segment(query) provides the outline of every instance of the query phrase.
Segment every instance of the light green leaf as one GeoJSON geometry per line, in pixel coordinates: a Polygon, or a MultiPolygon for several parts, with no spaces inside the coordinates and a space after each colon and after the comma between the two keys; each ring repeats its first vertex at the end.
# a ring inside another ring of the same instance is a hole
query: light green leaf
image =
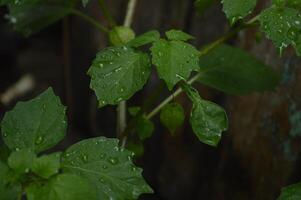
{"type": "Polygon", "coordinates": [[[44,183],[33,183],[26,188],[26,194],[28,200],[85,200],[83,199],[92,200],[99,200],[96,196],[96,190],[94,186],[89,183],[86,179],[77,175],[71,174],[61,174],[50,179],[44,183]]]}
{"type": "Polygon", "coordinates": [[[148,79],[150,75],[151,69],[150,60],[147,54],[143,53],[139,51],[136,51],[131,48],[123,46],[124,47],[111,47],[103,50],[99,52],[93,62],[93,63],[88,72],[89,76],[91,76],[91,82],[90,86],[95,92],[99,102],[99,106],[104,106],[108,104],[117,104],[121,101],[126,100],[133,96],[136,92],[142,88],[148,79]]]}
{"type": "Polygon", "coordinates": [[[28,173],[32,166],[33,162],[36,157],[35,153],[30,149],[20,149],[22,150],[12,152],[9,157],[8,160],[8,164],[9,166],[15,173],[20,174],[28,173]]]}
{"type": "Polygon", "coordinates": [[[154,30],[155,31],[150,31],[143,34],[135,38],[128,43],[127,46],[135,47],[139,47],[156,41],[160,39],[160,34],[159,32],[154,30]]]}
{"type": "Polygon", "coordinates": [[[40,0],[36,1],[31,1],[21,4],[23,5],[10,4],[8,5],[9,9],[9,13],[8,17],[10,21],[14,26],[15,30],[20,32],[27,36],[28,36],[39,31],[69,14],[72,13],[73,1],[63,0],[40,0]]]}
{"type": "Polygon", "coordinates": [[[154,130],[154,125],[150,120],[143,117],[140,117],[137,121],[136,128],[138,135],[138,136],[140,139],[140,140],[144,141],[145,139],[150,138],[154,130]]]}
{"type": "Polygon", "coordinates": [[[163,39],[155,42],[151,48],[152,56],[152,62],[157,68],[158,73],[160,78],[164,80],[171,91],[175,84],[182,80],[187,80],[189,77],[192,71],[196,71],[200,68],[198,67],[199,57],[199,52],[194,47],[187,43],[180,41],[167,41],[163,39]]]}
{"type": "Polygon", "coordinates": [[[12,150],[29,149],[33,150],[37,153],[48,149],[54,146],[64,138],[67,126],[65,119],[65,107],[61,104],[60,99],[56,96],[51,88],[50,88],[32,100],[25,102],[18,102],[14,109],[6,113],[2,122],[2,133],[4,141],[8,147],[12,150]]]}
{"type": "Polygon", "coordinates": [[[263,11],[260,15],[261,30],[265,33],[268,38],[272,40],[276,47],[280,49],[280,54],[282,54],[283,50],[290,45],[297,46],[297,42],[301,36],[300,32],[301,30],[301,16],[299,11],[293,8],[284,8],[280,9],[275,6],[267,9],[263,11]]]}
{"type": "Polygon", "coordinates": [[[160,114],[160,119],[162,124],[173,134],[174,134],[179,127],[183,124],[185,117],[184,109],[183,108],[180,104],[176,103],[170,103],[163,108],[160,114]]]}
{"type": "Polygon", "coordinates": [[[21,187],[19,184],[15,183],[13,183],[11,175],[11,172],[10,172],[8,167],[1,161],[0,162],[0,199],[3,200],[17,200],[21,194],[21,187]]]}
{"type": "Polygon", "coordinates": [[[287,187],[282,188],[281,193],[277,200],[300,200],[301,198],[301,182],[299,182],[299,183],[287,186],[287,187]]]}
{"type": "Polygon", "coordinates": [[[53,175],[58,173],[60,168],[60,159],[61,153],[55,153],[48,155],[44,155],[35,159],[32,166],[32,170],[33,172],[41,177],[46,179],[53,175]]]}
{"type": "Polygon", "coordinates": [[[127,150],[118,147],[118,140],[100,137],[98,138],[88,139],[71,146],[63,155],[62,162],[63,171],[78,174],[88,179],[93,185],[97,187],[98,193],[98,199],[105,200],[137,199],[141,193],[151,193],[152,189],[147,184],[144,180],[141,174],[142,170],[134,166],[131,158],[133,154],[127,150]]]}
{"type": "Polygon", "coordinates": [[[192,39],[194,39],[194,37],[186,33],[181,31],[182,30],[175,30],[173,29],[168,31],[167,30],[166,35],[169,40],[173,40],[186,41],[192,39]]]}
{"type": "Polygon", "coordinates": [[[228,121],[227,116],[223,108],[212,102],[201,99],[197,91],[189,85],[185,84],[183,88],[193,103],[193,106],[190,118],[190,123],[194,132],[200,141],[211,146],[217,146],[221,138],[223,131],[227,130],[228,126],[228,121]]]}
{"type": "Polygon", "coordinates": [[[257,0],[222,0],[223,6],[223,10],[232,25],[240,19],[242,19],[251,13],[255,7],[257,2],[257,0]]]}
{"type": "Polygon", "coordinates": [[[247,94],[253,92],[260,92],[274,89],[277,85],[279,83],[280,77],[277,73],[263,63],[259,61],[247,53],[240,49],[229,46],[223,45],[218,47],[200,58],[200,76],[199,81],[204,84],[227,93],[236,95],[240,95],[247,94]]]}

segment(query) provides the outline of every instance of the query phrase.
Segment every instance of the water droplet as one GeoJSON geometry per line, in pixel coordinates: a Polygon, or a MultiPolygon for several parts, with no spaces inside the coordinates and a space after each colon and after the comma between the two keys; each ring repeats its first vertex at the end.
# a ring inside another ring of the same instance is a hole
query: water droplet
{"type": "Polygon", "coordinates": [[[87,155],[84,155],[82,159],[83,159],[84,162],[87,162],[88,160],[88,159],[87,155]]]}
{"type": "Polygon", "coordinates": [[[118,159],[116,158],[109,158],[109,162],[113,165],[119,164],[118,163],[118,159]]]}
{"type": "Polygon", "coordinates": [[[101,63],[98,65],[102,68],[104,65],[101,63]]]}
{"type": "Polygon", "coordinates": [[[107,169],[108,167],[105,165],[102,166],[103,169],[107,169]]]}
{"type": "Polygon", "coordinates": [[[3,133],[3,137],[7,137],[9,135],[7,133],[3,133]]]}
{"type": "Polygon", "coordinates": [[[100,154],[100,158],[103,159],[107,156],[104,154],[100,154]]]}
{"type": "Polygon", "coordinates": [[[104,183],[104,179],[102,178],[101,178],[98,180],[102,183],[104,183]]]}
{"type": "Polygon", "coordinates": [[[36,144],[38,145],[42,143],[43,139],[40,135],[36,140],[35,143],[36,144]]]}
{"type": "Polygon", "coordinates": [[[26,168],[25,171],[25,173],[28,173],[29,172],[29,168],[26,168]]]}

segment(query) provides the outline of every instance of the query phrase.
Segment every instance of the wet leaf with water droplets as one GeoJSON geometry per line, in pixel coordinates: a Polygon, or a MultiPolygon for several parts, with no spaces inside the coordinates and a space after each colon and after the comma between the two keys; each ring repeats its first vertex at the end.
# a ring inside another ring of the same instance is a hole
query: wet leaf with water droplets
{"type": "Polygon", "coordinates": [[[301,35],[301,15],[299,11],[293,8],[279,8],[274,6],[263,11],[260,15],[261,30],[266,34],[267,38],[271,39],[275,45],[279,50],[281,55],[284,49],[290,45],[292,45],[298,50],[298,44],[297,44],[300,39],[301,35]]]}
{"type": "Polygon", "coordinates": [[[38,153],[39,152],[46,150],[54,146],[64,138],[66,132],[67,124],[61,122],[65,120],[65,112],[66,108],[61,104],[60,99],[56,96],[51,88],[50,88],[35,98],[29,101],[25,102],[20,102],[10,111],[6,113],[2,122],[2,133],[4,133],[8,136],[2,138],[6,145],[12,150],[28,148],[38,153]]]}
{"type": "Polygon", "coordinates": [[[83,199],[92,200],[98,200],[96,194],[96,190],[95,186],[88,182],[88,180],[80,176],[73,174],[59,174],[59,175],[52,177],[46,182],[38,182],[32,183],[26,187],[26,195],[28,200],[56,200],[60,199],[65,200],[85,200],[83,199]]]}
{"type": "Polygon", "coordinates": [[[155,42],[151,48],[152,56],[152,62],[157,68],[158,73],[160,78],[164,80],[168,86],[169,90],[172,90],[175,84],[184,79],[184,80],[188,79],[192,71],[196,71],[200,68],[198,67],[199,57],[199,53],[197,49],[191,45],[187,43],[180,41],[168,41],[163,39],[159,39],[161,40],[155,42]]]}
{"type": "Polygon", "coordinates": [[[223,131],[227,130],[228,126],[228,121],[227,116],[223,108],[212,102],[201,99],[197,91],[189,85],[186,84],[182,86],[184,90],[191,100],[193,102],[193,106],[190,118],[190,123],[194,132],[200,141],[211,146],[217,146],[222,136],[223,131]]]}
{"type": "Polygon", "coordinates": [[[104,106],[108,104],[114,105],[119,103],[121,101],[126,100],[133,96],[136,92],[142,88],[148,79],[150,75],[151,69],[150,60],[148,55],[139,51],[137,51],[129,47],[123,46],[113,47],[107,48],[99,52],[93,62],[93,63],[88,72],[91,78],[90,86],[95,92],[99,102],[99,106],[104,106]]]}
{"type": "Polygon", "coordinates": [[[128,158],[133,156],[130,151],[118,147],[118,140],[101,137],[98,138],[88,139],[71,146],[62,156],[62,168],[64,172],[77,174],[89,180],[91,184],[97,186],[98,195],[98,199],[107,200],[132,199],[137,199],[141,193],[151,193],[152,189],[147,185],[142,176],[142,169],[135,167],[134,171],[132,160],[128,158]],[[88,161],[83,161],[82,155],[88,155],[88,161]]]}
{"type": "Polygon", "coordinates": [[[257,2],[257,0],[222,0],[223,6],[223,10],[225,13],[231,24],[233,24],[239,20],[245,17],[251,13],[255,7],[257,2]]]}
{"type": "Polygon", "coordinates": [[[35,158],[36,158],[36,156],[34,152],[30,149],[23,149],[21,150],[12,152],[9,157],[8,160],[8,164],[9,166],[15,173],[20,174],[28,173],[31,168],[35,158]]]}

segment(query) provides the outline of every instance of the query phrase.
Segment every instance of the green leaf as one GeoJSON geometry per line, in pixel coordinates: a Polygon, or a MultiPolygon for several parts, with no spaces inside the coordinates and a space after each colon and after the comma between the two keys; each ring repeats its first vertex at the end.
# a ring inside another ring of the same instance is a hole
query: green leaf
{"type": "Polygon", "coordinates": [[[10,178],[11,173],[9,170],[9,168],[4,163],[0,161],[0,199],[3,200],[17,200],[21,194],[21,187],[19,184],[15,183],[13,183],[11,176],[10,178]]]}
{"type": "Polygon", "coordinates": [[[71,146],[63,155],[62,162],[63,171],[78,174],[88,179],[93,185],[97,187],[98,193],[98,199],[107,200],[132,199],[137,199],[141,193],[151,193],[152,189],[147,184],[144,180],[141,174],[142,170],[134,166],[131,158],[133,154],[127,150],[118,147],[118,139],[109,139],[102,137],[98,138],[88,139],[71,146]]]}
{"type": "Polygon", "coordinates": [[[299,182],[299,183],[287,186],[287,187],[282,188],[280,196],[279,195],[278,200],[300,200],[301,198],[301,182],[299,182]]]}
{"type": "Polygon", "coordinates": [[[82,3],[85,8],[87,5],[90,1],[91,0],[82,0],[82,3]]]}
{"type": "Polygon", "coordinates": [[[241,95],[246,94],[257,91],[260,92],[274,89],[277,85],[279,83],[280,77],[277,73],[270,68],[247,53],[240,49],[224,45],[222,45],[213,50],[200,58],[200,76],[199,81],[204,84],[227,93],[237,95],[241,95]]]}
{"type": "Polygon", "coordinates": [[[111,47],[103,50],[97,54],[95,59],[93,63],[88,72],[89,76],[91,76],[91,82],[90,86],[96,93],[100,106],[104,106],[108,104],[117,104],[121,101],[129,99],[133,95],[144,86],[150,75],[151,69],[150,60],[148,55],[139,51],[136,51],[131,48],[123,46],[124,47],[111,47]]]}
{"type": "Polygon", "coordinates": [[[212,102],[201,99],[197,91],[189,85],[185,84],[183,88],[193,103],[193,106],[190,118],[190,123],[194,132],[200,141],[211,146],[217,146],[221,138],[223,131],[227,130],[228,126],[228,121],[227,116],[223,108],[212,102]]]}
{"type": "Polygon", "coordinates": [[[127,46],[134,47],[139,47],[156,41],[160,39],[160,33],[158,31],[154,30],[155,31],[150,31],[143,34],[135,38],[129,42],[128,41],[127,46]]]}
{"type": "Polygon", "coordinates": [[[301,0],[286,0],[287,4],[287,6],[292,8],[296,8],[300,10],[301,8],[301,0]]]}
{"type": "Polygon", "coordinates": [[[140,139],[140,140],[144,141],[145,139],[150,138],[154,130],[154,125],[150,120],[145,118],[146,117],[140,117],[137,121],[136,128],[138,135],[138,136],[140,139]]]}
{"type": "Polygon", "coordinates": [[[163,108],[160,114],[160,119],[162,124],[173,134],[174,134],[179,127],[183,124],[185,117],[184,109],[183,108],[180,104],[176,103],[170,103],[163,108]]]}
{"type": "Polygon", "coordinates": [[[44,183],[33,183],[26,188],[27,199],[30,200],[85,200],[83,199],[92,200],[97,200],[95,188],[84,178],[77,175],[71,174],[61,174],[50,179],[44,183]]]}
{"type": "Polygon", "coordinates": [[[192,39],[194,39],[194,37],[186,33],[181,31],[182,30],[175,30],[173,29],[168,31],[167,30],[166,35],[169,40],[173,40],[186,41],[192,39]]]}
{"type": "Polygon", "coordinates": [[[138,158],[142,156],[143,156],[144,152],[144,147],[143,142],[139,141],[134,141],[136,142],[130,141],[128,141],[126,145],[126,149],[127,149],[134,153],[134,155],[135,153],[134,158],[138,158]]]}
{"type": "Polygon", "coordinates": [[[133,39],[135,38],[135,33],[131,28],[123,26],[116,26],[111,30],[109,34],[110,42],[115,46],[123,45],[127,43],[133,39]]]}
{"type": "Polygon", "coordinates": [[[280,54],[282,54],[283,50],[290,45],[297,47],[297,41],[300,40],[301,34],[300,35],[301,27],[301,16],[299,11],[293,8],[283,8],[281,9],[275,6],[267,9],[263,11],[260,15],[261,30],[265,33],[268,38],[271,39],[276,47],[279,48],[280,54]]]}
{"type": "Polygon", "coordinates": [[[37,153],[48,149],[54,146],[64,138],[67,126],[65,119],[65,107],[61,103],[59,97],[55,96],[52,89],[50,88],[32,100],[25,102],[18,102],[14,109],[6,113],[2,122],[2,133],[4,141],[8,147],[12,150],[29,149],[33,150],[37,153]]]}
{"type": "Polygon", "coordinates": [[[9,13],[8,17],[10,21],[14,26],[15,30],[20,32],[27,36],[28,36],[39,31],[53,23],[64,17],[72,12],[72,8],[74,3],[71,3],[74,1],[50,0],[42,0],[44,1],[38,0],[40,1],[35,1],[36,3],[23,3],[22,5],[8,4],[9,9],[9,13]]]}
{"type": "Polygon", "coordinates": [[[257,0],[222,0],[223,6],[223,10],[232,25],[240,19],[242,19],[251,13],[255,7],[257,2],[257,0]]]}
{"type": "Polygon", "coordinates": [[[33,162],[36,157],[35,153],[30,149],[20,149],[22,150],[12,152],[9,157],[8,160],[8,164],[10,168],[14,170],[15,173],[20,174],[28,173],[32,166],[33,162]]]}
{"type": "Polygon", "coordinates": [[[128,110],[131,116],[136,116],[139,112],[141,109],[141,107],[137,106],[133,106],[135,107],[129,107],[128,110]]]}
{"type": "Polygon", "coordinates": [[[191,45],[181,41],[167,41],[162,39],[155,42],[151,48],[152,56],[152,62],[157,68],[158,73],[160,78],[164,80],[171,91],[175,84],[184,79],[184,80],[188,79],[192,71],[196,71],[200,68],[198,67],[199,57],[199,52],[191,45]]]}
{"type": "Polygon", "coordinates": [[[199,15],[201,15],[211,6],[212,6],[214,2],[217,2],[214,0],[196,0],[194,4],[195,7],[199,15]]]}
{"type": "Polygon", "coordinates": [[[33,172],[41,177],[46,179],[53,175],[58,173],[60,168],[60,159],[61,153],[55,153],[48,155],[44,155],[40,157],[35,159],[32,166],[32,170],[33,172]]]}

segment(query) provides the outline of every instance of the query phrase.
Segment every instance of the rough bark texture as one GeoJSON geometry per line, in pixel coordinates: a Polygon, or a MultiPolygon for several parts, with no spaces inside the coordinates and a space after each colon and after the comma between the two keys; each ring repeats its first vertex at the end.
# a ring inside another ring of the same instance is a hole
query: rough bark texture
{"type": "MultiPolygon", "coordinates": [[[[171,137],[169,133],[157,122],[156,132],[152,139],[145,142],[145,156],[136,162],[145,168],[145,176],[154,189],[156,194],[144,196],[140,199],[188,200],[192,199],[241,200],[271,200],[276,198],[279,194],[281,187],[301,180],[300,166],[301,110],[301,59],[295,56],[294,52],[290,50],[280,59],[270,41],[264,39],[259,43],[255,41],[256,28],[239,34],[229,42],[248,51],[283,74],[283,79],[276,91],[239,97],[226,95],[203,86],[199,86],[202,96],[223,105],[229,114],[230,127],[229,131],[225,133],[220,146],[214,149],[198,142],[197,138],[192,134],[188,120],[175,137],[171,137]]],[[[10,32],[9,26],[2,20],[0,24],[0,55],[1,59],[0,78],[0,94],[24,73],[33,73],[38,83],[34,91],[21,99],[28,99],[44,89],[51,84],[57,93],[69,104],[67,94],[71,95],[72,113],[69,117],[72,123],[69,136],[59,149],[81,138],[102,135],[111,137],[115,136],[115,107],[107,107],[97,112],[95,96],[89,88],[89,81],[86,72],[97,50],[104,47],[108,44],[105,37],[78,18],[70,18],[70,35],[71,71],[65,70],[67,61],[63,62],[61,24],[58,23],[39,34],[29,39],[20,38],[16,33],[10,32]],[[71,93],[65,83],[70,72],[72,86],[71,93]]],[[[137,34],[153,29],[159,29],[162,33],[171,28],[179,28],[196,36],[195,45],[200,47],[217,38],[227,31],[229,27],[224,15],[221,11],[221,5],[217,4],[210,8],[202,17],[198,17],[193,8],[193,0],[139,0],[133,26],[137,34]]],[[[128,104],[132,105],[139,105],[159,82],[154,75],[145,89],[137,94],[128,104]]],[[[121,25],[127,1],[109,0],[108,2],[113,14],[121,25]]],[[[104,20],[95,3],[86,8],[93,15],[104,20]]],[[[190,111],[190,104],[186,97],[182,96],[177,99],[183,103],[187,113],[190,111]]],[[[257,8],[257,12],[265,7],[269,1],[261,0],[257,8]]],[[[0,106],[0,116],[14,105],[14,101],[8,107],[0,106]]],[[[160,99],[169,93],[165,90],[160,99]]],[[[6,13],[4,9],[0,13],[6,13]]]]}

